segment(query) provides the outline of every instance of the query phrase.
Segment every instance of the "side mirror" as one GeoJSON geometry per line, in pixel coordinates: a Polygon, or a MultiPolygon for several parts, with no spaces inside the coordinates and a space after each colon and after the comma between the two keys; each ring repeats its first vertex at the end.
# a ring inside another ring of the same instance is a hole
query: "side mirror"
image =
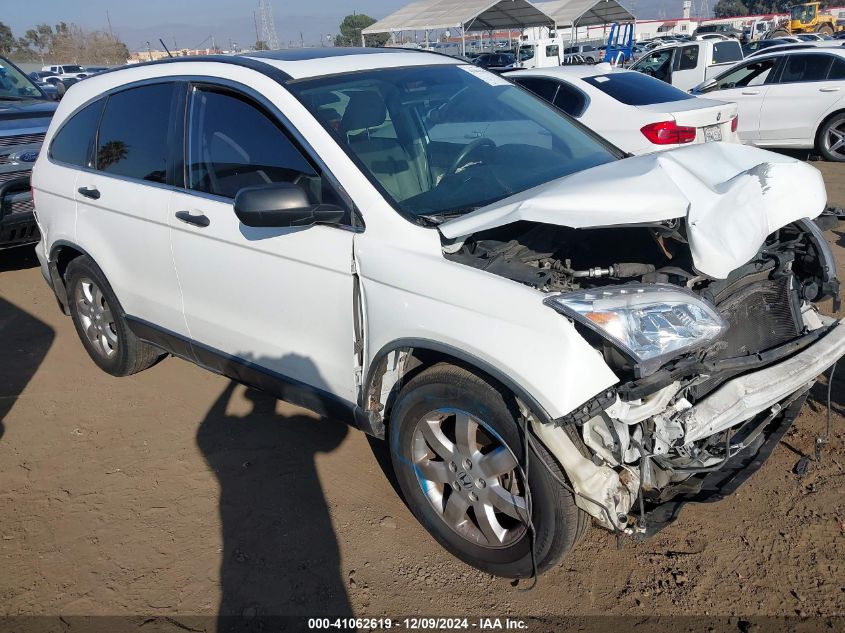
{"type": "Polygon", "coordinates": [[[297,185],[290,183],[276,183],[271,185],[243,188],[237,194],[234,201],[234,210],[237,217],[244,225],[252,227],[306,227],[321,223],[340,223],[346,214],[344,210],[334,205],[314,205],[310,203],[304,190],[297,185]]]}
{"type": "Polygon", "coordinates": [[[693,89],[693,93],[702,93],[707,92],[712,90],[718,86],[718,82],[714,79],[709,79],[704,82],[693,89]]]}

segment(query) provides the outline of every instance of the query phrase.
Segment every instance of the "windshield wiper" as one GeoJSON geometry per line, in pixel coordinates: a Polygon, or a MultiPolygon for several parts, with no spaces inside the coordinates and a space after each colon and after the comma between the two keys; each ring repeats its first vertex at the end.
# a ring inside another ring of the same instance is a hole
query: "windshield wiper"
{"type": "Polygon", "coordinates": [[[0,95],[0,100],[12,100],[17,101],[30,99],[36,97],[27,97],[15,95],[0,95]]]}
{"type": "Polygon", "coordinates": [[[440,224],[451,219],[457,218],[476,210],[478,206],[470,206],[465,208],[455,209],[450,209],[417,216],[436,224],[440,224]]]}

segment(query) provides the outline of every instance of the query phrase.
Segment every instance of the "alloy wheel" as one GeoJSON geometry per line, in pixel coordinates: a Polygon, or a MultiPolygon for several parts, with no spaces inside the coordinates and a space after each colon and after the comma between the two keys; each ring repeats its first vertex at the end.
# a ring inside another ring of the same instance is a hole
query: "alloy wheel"
{"type": "Polygon", "coordinates": [[[845,161],[845,120],[841,120],[838,124],[830,126],[825,132],[822,141],[827,151],[845,161]]]}
{"type": "Polygon", "coordinates": [[[112,311],[102,291],[93,280],[87,277],[83,277],[76,286],[74,299],[79,319],[83,332],[95,351],[104,358],[111,358],[116,354],[118,346],[117,330],[112,311]]]}
{"type": "Polygon", "coordinates": [[[527,487],[522,478],[516,458],[502,440],[477,418],[465,411],[453,409],[438,409],[423,416],[417,423],[412,436],[412,454],[418,482],[431,505],[443,521],[460,536],[477,545],[489,548],[502,548],[512,545],[525,534],[529,513],[527,487]]]}

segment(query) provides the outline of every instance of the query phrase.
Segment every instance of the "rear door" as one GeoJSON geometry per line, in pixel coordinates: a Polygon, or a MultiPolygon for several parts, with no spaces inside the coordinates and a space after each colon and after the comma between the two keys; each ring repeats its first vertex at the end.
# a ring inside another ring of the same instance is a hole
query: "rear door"
{"type": "Polygon", "coordinates": [[[186,333],[179,287],[176,279],[170,244],[169,213],[171,189],[167,182],[170,149],[174,140],[174,113],[179,97],[179,82],[160,80],[115,91],[107,97],[101,118],[90,167],[80,171],[76,181],[77,229],[79,240],[104,272],[127,315],[181,335],[186,333]]]}
{"type": "Polygon", "coordinates": [[[783,141],[809,147],[814,143],[817,124],[822,116],[842,96],[843,80],[827,79],[835,56],[822,53],[801,51],[786,56],[776,82],[769,88],[762,105],[760,120],[760,139],[768,141],[783,141]]]}

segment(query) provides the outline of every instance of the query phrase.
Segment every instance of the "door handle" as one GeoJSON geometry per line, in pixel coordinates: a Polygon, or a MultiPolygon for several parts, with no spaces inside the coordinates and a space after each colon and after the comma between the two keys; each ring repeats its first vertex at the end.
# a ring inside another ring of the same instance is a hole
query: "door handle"
{"type": "Polygon", "coordinates": [[[820,92],[828,93],[837,92],[840,90],[838,87],[824,87],[819,89],[820,92]]]}
{"type": "Polygon", "coordinates": [[[758,95],[760,92],[757,90],[749,90],[747,91],[741,91],[741,94],[744,95],[758,95]]]}
{"type": "Polygon", "coordinates": [[[77,191],[80,194],[85,197],[96,200],[100,198],[100,194],[99,190],[95,187],[79,187],[77,191]]]}
{"type": "Polygon", "coordinates": [[[188,211],[179,211],[175,213],[175,217],[181,221],[189,224],[203,228],[209,226],[210,220],[207,216],[201,213],[193,214],[188,211]]]}

